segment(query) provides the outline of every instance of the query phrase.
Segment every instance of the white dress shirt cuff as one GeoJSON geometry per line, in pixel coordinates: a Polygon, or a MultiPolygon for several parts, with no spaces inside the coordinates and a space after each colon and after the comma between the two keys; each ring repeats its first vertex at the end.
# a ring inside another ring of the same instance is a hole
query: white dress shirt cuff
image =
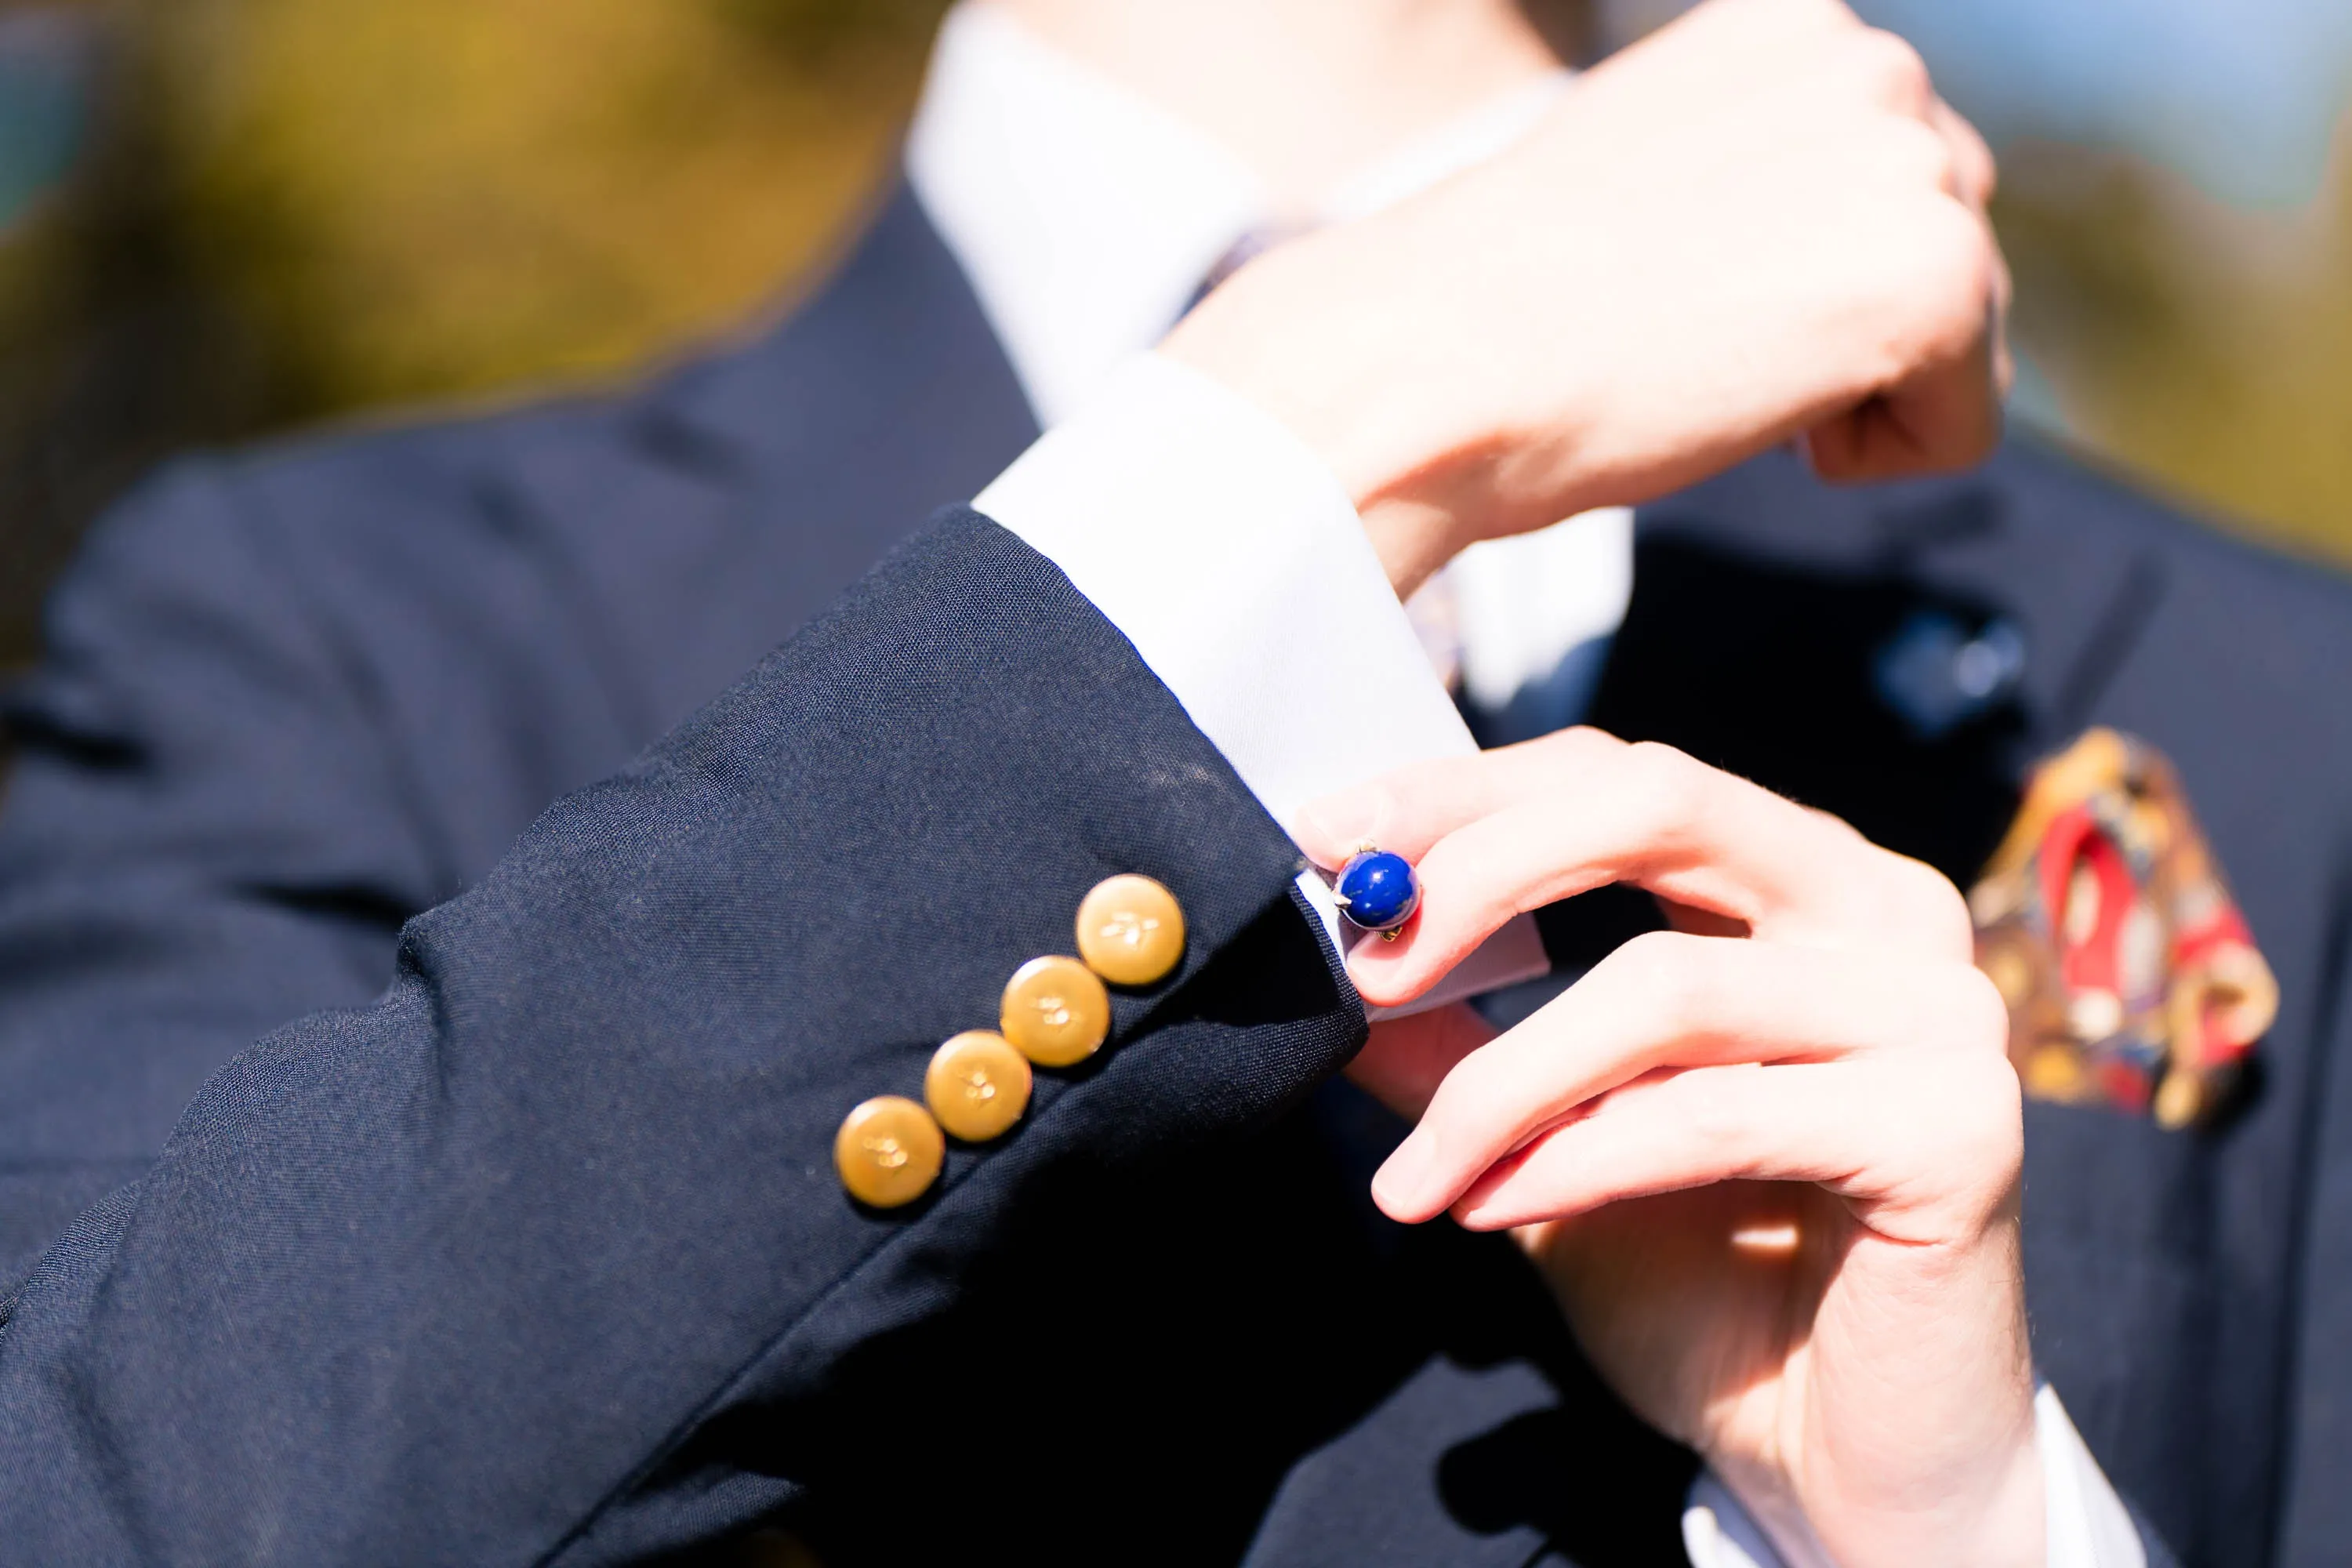
{"type": "MultiPolygon", "coordinates": [[[[1153,353],[1127,363],[1077,413],[1042,438],[973,501],[975,508],[1048,557],[1123,635],[1280,826],[1295,835],[1299,811],[1313,800],[1416,761],[1472,753],[1475,742],[1431,668],[1345,493],[1318,458],[1285,426],[1206,376],[1153,353]]],[[[1407,1012],[1538,975],[1549,968],[1531,921],[1521,916],[1407,1012]]],[[[1299,879],[1340,952],[1360,934],[1342,925],[1323,879],[1307,870],[1299,879]]]]}
{"type": "MultiPolygon", "coordinates": [[[[2035,1395],[2036,1443],[2044,1479],[2047,1568],[2147,1568],[2146,1550],[2128,1513],[2067,1415],[2054,1390],[2044,1384],[2035,1395]]],[[[1683,1520],[1684,1540],[1692,1568],[1785,1568],[1781,1559],[1734,1495],[1708,1470],[1693,1483],[1683,1520]]]]}

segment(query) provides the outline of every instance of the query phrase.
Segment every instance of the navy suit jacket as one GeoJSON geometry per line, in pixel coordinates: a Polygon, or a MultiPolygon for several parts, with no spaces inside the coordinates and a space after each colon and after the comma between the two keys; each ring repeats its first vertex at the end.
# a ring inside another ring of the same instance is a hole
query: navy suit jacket
{"type": "MultiPolygon", "coordinates": [[[[935,506],[974,492],[1034,437],[1022,394],[953,263],[902,191],[823,290],[769,333],[625,395],[179,467],[101,524],[54,601],[45,660],[7,707],[16,764],[0,834],[0,1540],[40,1561],[637,1561],[696,1549],[761,1521],[788,1521],[833,1563],[920,1561],[998,1536],[1034,1560],[1671,1563],[1688,1456],[1641,1428],[1599,1385],[1506,1245],[1373,1215],[1361,1184],[1394,1128],[1327,1080],[1362,1034],[1356,1000],[1286,891],[1295,853],[1128,647],[1045,562],[974,514],[950,512],[868,577],[935,506]],[[861,1214],[838,1194],[824,1151],[848,1103],[913,1086],[935,1041],[982,1018],[1013,964],[1061,945],[1078,893],[1124,868],[1165,879],[1192,911],[1193,946],[1178,977],[1121,1008],[1113,1047],[908,1214],[861,1214]]],[[[2112,1477],[2192,1563],[2324,1563],[2352,1552],[2352,1505],[2333,1480],[2351,1425],[2352,1188],[2352,1078],[2328,1072],[2341,1034],[2352,729],[2324,700],[2352,644],[2352,604],[2336,580],[2221,541],[2068,464],[2018,447],[1963,480],[1832,493],[1768,460],[1643,514],[1635,601],[1601,686],[1596,720],[1758,776],[1966,879],[2005,825],[2025,762],[2091,721],[2131,728],[2175,758],[2285,994],[2255,1094],[2210,1134],[2042,1106],[2028,1116],[2027,1244],[2037,1355],[2112,1477]],[[2023,638],[2022,676],[1956,705],[1887,679],[1890,647],[2000,620],[2023,638]]],[[[1550,913],[1546,939],[1572,965],[1643,921],[1638,902],[1600,897],[1550,913]]]]}

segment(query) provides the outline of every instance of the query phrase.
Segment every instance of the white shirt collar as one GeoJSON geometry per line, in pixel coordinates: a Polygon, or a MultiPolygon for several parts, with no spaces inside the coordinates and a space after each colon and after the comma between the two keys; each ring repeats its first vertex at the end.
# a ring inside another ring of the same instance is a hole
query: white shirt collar
{"type": "MultiPolygon", "coordinates": [[[[1043,426],[1060,422],[1124,360],[1158,342],[1182,311],[1206,274],[1236,241],[1274,218],[1272,195],[1244,162],[1213,139],[1036,37],[1016,21],[985,5],[960,4],[943,23],[906,148],[907,173],[919,201],[964,269],[1043,426]]],[[[1317,204],[1317,220],[1339,221],[1372,213],[1507,147],[1536,121],[1567,72],[1485,105],[1343,182],[1317,204]]]]}

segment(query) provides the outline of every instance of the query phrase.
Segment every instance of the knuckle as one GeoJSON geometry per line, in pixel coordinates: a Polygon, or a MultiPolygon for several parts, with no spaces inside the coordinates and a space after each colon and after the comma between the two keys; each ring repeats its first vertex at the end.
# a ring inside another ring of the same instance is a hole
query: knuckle
{"type": "Polygon", "coordinates": [[[1992,979],[1972,963],[1949,965],[1948,994],[1942,1008],[1954,1037],[1966,1055],[2001,1062],[2007,1077],[2013,1080],[2014,1073],[2006,1073],[2010,1025],[2008,1005],[1992,979]]]}
{"type": "Polygon", "coordinates": [[[1889,1115],[1904,1128],[1903,1138],[1926,1165],[1944,1172],[1943,1181],[1970,1192],[1995,1193],[2007,1185],[2022,1161],[2021,1093],[2006,1060],[1969,1052],[1906,1062],[1893,1088],[1897,1098],[1889,1115]]]}
{"type": "Polygon", "coordinates": [[[1772,15],[1777,21],[1795,31],[1815,35],[1825,26],[1844,30],[1859,29],[1864,26],[1844,0],[1764,0],[1759,9],[1772,15]]]}
{"type": "Polygon", "coordinates": [[[1842,906],[1861,929],[1881,935],[1893,931],[1908,932],[1936,896],[1932,882],[1941,882],[1940,875],[1924,864],[1877,845],[1843,817],[1819,808],[1807,807],[1809,818],[1830,837],[1823,842],[1848,869],[1841,883],[1845,894],[1842,906]]]}
{"type": "Polygon", "coordinates": [[[2004,1055],[1976,1054],[1963,1058],[1966,1071],[1958,1090],[1965,1097],[1956,1102],[1970,1107],[1973,1113],[1960,1121],[1980,1178],[1997,1184],[2022,1164],[2022,1090],[2016,1074],[2004,1055]]]}
{"type": "MultiPolygon", "coordinates": [[[[1969,1048],[1939,1054],[1935,1073],[1940,1086],[1936,1096],[1951,1109],[1970,1108],[1979,1113],[1975,1118],[1955,1116],[1955,1122],[1983,1121],[1988,1114],[1997,1122],[2015,1110],[2021,1094],[2015,1072],[2009,1064],[2005,1047],[2005,1034],[1986,1034],[1969,1027],[1969,1048]]],[[[1989,1021],[1980,1018],[1976,1022],[1980,1026],[1989,1021]]],[[[1969,1004],[1972,1012],[1979,1004],[1969,1004]]]]}
{"type": "Polygon", "coordinates": [[[1990,202],[2000,187],[2000,171],[1999,160],[1973,125],[1963,121],[1967,126],[1969,143],[1969,163],[1979,202],[1990,202]]]}
{"type": "Polygon", "coordinates": [[[1876,847],[1841,816],[1820,807],[1801,805],[1807,819],[1834,837],[1840,843],[1853,847],[1876,850],[1876,847]]]}
{"type": "Polygon", "coordinates": [[[1921,860],[1893,856],[1896,906],[1907,929],[1916,931],[1947,953],[1963,957],[1973,950],[1973,928],[1965,898],[1950,879],[1921,860]]]}
{"type": "Polygon", "coordinates": [[[1905,177],[1916,184],[1937,192],[1956,192],[1960,184],[1958,156],[1950,142],[1924,122],[1905,120],[1893,124],[1885,144],[1905,177]]]}
{"type": "Polygon", "coordinates": [[[1672,1081],[1672,1098],[1675,1118],[1687,1136],[1718,1152],[1737,1152],[1752,1126],[1750,1113],[1738,1076],[1721,1071],[1698,1071],[1682,1074],[1672,1081]]]}
{"type": "Polygon", "coordinates": [[[1856,37],[1854,46],[1863,76],[1881,100],[1908,111],[1924,109],[1934,94],[1932,77],[1925,59],[1914,47],[1895,34],[1880,28],[1865,27],[1856,37]]]}
{"type": "MultiPolygon", "coordinates": [[[[1940,192],[1913,220],[1919,254],[1917,262],[1942,286],[1937,296],[1948,305],[1964,310],[1971,325],[1980,324],[1984,304],[1995,295],[2000,267],[1998,250],[1985,222],[1961,201],[1940,192]]],[[[1943,154],[1949,168],[1948,150],[1943,154]]]]}
{"type": "Polygon", "coordinates": [[[1926,365],[1957,362],[1973,352],[1990,329],[2000,288],[2000,262],[1986,224],[1958,198],[1938,190],[1924,200],[1887,203],[1882,213],[1885,247],[1878,256],[1872,296],[1895,328],[1889,340],[1897,374],[1926,365]]]}
{"type": "Polygon", "coordinates": [[[1565,776],[1580,776],[1597,765],[1604,765],[1628,750],[1625,743],[1604,731],[1590,726],[1579,725],[1567,728],[1526,743],[1565,776]]]}
{"type": "Polygon", "coordinates": [[[1663,1023],[1672,1034],[1682,1034],[1706,1014],[1706,977],[1696,961],[1690,939],[1670,931],[1652,931],[1628,940],[1607,961],[1616,984],[1624,989],[1633,1005],[1663,1023]]]}
{"type": "Polygon", "coordinates": [[[1643,741],[1628,746],[1624,757],[1626,781],[1645,817],[1662,836],[1670,836],[1697,821],[1705,810],[1710,791],[1707,769],[1685,752],[1660,742],[1643,741]]]}
{"type": "Polygon", "coordinates": [[[1879,875],[1871,879],[1869,890],[1858,893],[1852,912],[1875,942],[1938,961],[1965,960],[1973,948],[1965,903],[1951,884],[1929,867],[1881,850],[1879,875]]]}

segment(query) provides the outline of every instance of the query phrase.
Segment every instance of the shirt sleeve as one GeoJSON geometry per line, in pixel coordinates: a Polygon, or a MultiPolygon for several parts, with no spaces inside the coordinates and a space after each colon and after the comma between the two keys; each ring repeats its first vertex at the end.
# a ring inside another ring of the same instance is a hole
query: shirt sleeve
{"type": "MultiPolygon", "coordinates": [[[[2035,1405],[2037,1447],[2044,1474],[2048,1568],[2148,1568],[2148,1554],[2128,1512],[2076,1431],[2053,1389],[2045,1384],[2036,1393],[2035,1405]]],[[[1737,1499],[1709,1469],[1694,1480],[1683,1520],[1684,1541],[1692,1568],[1785,1568],[1783,1561],[1737,1499]]]]}
{"type": "MultiPolygon", "coordinates": [[[[1123,366],[1093,401],[1047,435],[976,499],[973,506],[1048,558],[1127,639],[1278,825],[1294,834],[1299,810],[1314,799],[1416,761],[1472,753],[1475,742],[1430,666],[1344,491],[1318,458],[1279,423],[1205,376],[1154,353],[1123,366]]],[[[1429,994],[1400,1008],[1370,1010],[1374,1018],[1415,1011],[1543,974],[1549,967],[1531,918],[1518,917],[1429,994]]],[[[1339,952],[1364,934],[1343,926],[1327,880],[1302,862],[1299,884],[1339,952]]]]}

